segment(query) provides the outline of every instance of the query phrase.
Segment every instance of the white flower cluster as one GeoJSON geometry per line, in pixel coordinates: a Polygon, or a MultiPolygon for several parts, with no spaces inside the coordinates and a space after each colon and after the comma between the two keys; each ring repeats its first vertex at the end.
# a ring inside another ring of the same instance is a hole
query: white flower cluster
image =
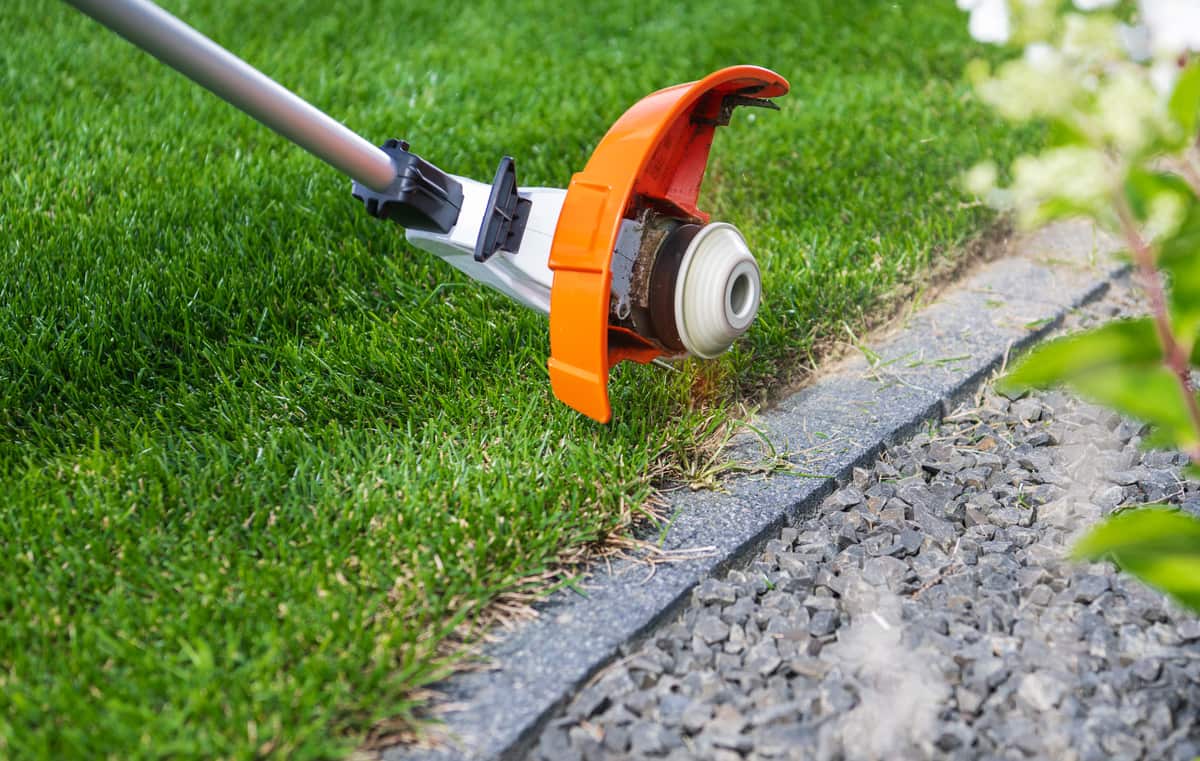
{"type": "MultiPolygon", "coordinates": [[[[1176,57],[1185,52],[1200,52],[1200,3],[1196,0],[1138,0],[1139,16],[1146,35],[1142,48],[1162,57],[1176,57]]],[[[1054,13],[1053,4],[1047,0],[957,0],[958,8],[970,12],[969,31],[976,40],[991,43],[1005,43],[1011,39],[1014,15],[1038,16],[1044,20],[1047,11],[1054,13]]],[[[1074,0],[1074,5],[1079,11],[1088,12],[1107,9],[1117,6],[1118,0],[1074,0]]]]}
{"type": "Polygon", "coordinates": [[[1011,33],[1010,18],[1006,0],[957,0],[958,8],[970,12],[969,31],[972,37],[982,42],[991,43],[1003,43],[1009,40],[1011,33]]]}
{"type": "Polygon", "coordinates": [[[997,188],[998,168],[989,162],[978,165],[964,176],[965,189],[992,204],[1016,210],[1020,221],[1031,226],[1056,215],[1085,214],[1104,221],[1121,195],[1128,172],[1166,152],[1178,151],[1195,137],[1186,135],[1168,105],[1189,53],[1200,52],[1200,0],[1138,0],[1132,24],[1121,20],[1133,3],[1122,9],[1117,0],[956,0],[959,8],[970,12],[969,31],[979,41],[1022,45],[1022,55],[999,66],[994,73],[984,62],[974,62],[968,72],[980,98],[1008,119],[1018,122],[1041,120],[1052,125],[1052,147],[1039,155],[1022,157],[1012,166],[1012,184],[1007,188],[997,188]]]}

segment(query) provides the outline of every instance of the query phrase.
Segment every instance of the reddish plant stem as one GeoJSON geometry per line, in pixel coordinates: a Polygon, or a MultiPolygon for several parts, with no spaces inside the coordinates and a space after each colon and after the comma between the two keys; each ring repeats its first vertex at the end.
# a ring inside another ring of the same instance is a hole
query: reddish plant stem
{"type": "Polygon", "coordinates": [[[1193,192],[1200,195],[1200,170],[1198,170],[1192,160],[1191,156],[1184,155],[1180,165],[1181,171],[1184,177],[1192,187],[1193,192]]]}
{"type": "MultiPolygon", "coordinates": [[[[1157,332],[1163,351],[1163,362],[1177,380],[1191,418],[1193,430],[1200,436],[1200,408],[1191,382],[1189,356],[1173,333],[1161,274],[1156,267],[1154,254],[1150,246],[1142,236],[1128,207],[1122,200],[1116,205],[1123,232],[1130,245],[1137,274],[1148,297],[1157,332]]],[[[1184,450],[1194,464],[1200,465],[1200,441],[1184,450]]]]}
{"type": "Polygon", "coordinates": [[[1189,183],[1196,194],[1200,196],[1200,169],[1197,168],[1196,158],[1200,156],[1200,135],[1197,135],[1190,149],[1185,149],[1181,158],[1182,174],[1189,183]]]}

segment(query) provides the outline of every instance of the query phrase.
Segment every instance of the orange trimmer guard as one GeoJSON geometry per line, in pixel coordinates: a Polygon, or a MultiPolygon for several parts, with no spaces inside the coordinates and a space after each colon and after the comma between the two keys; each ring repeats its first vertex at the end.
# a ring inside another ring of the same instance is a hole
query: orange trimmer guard
{"type": "Polygon", "coordinates": [[[548,364],[553,393],[560,401],[604,424],[612,418],[607,389],[608,373],[616,363],[628,359],[645,363],[663,354],[662,350],[630,331],[609,325],[611,260],[622,220],[639,206],[654,206],[703,224],[709,217],[696,206],[716,126],[728,123],[729,113],[739,97],[763,99],[786,95],[790,84],[777,73],[761,67],[743,65],[725,68],[700,80],[663,89],[640,100],[620,117],[596,147],[583,171],[572,176],[555,232],[548,263],[553,275],[550,304],[551,355],[548,364]]]}

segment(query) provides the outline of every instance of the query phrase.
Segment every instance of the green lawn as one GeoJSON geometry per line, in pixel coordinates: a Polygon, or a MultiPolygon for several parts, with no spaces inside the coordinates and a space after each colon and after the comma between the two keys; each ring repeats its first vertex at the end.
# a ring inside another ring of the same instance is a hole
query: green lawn
{"type": "Polygon", "coordinates": [[[626,364],[613,377],[614,424],[600,427],[551,400],[546,373],[546,322],[406,245],[398,228],[369,218],[350,196],[348,181],[64,5],[42,0],[8,0],[0,17],[0,311],[0,758],[339,756],[377,720],[412,715],[415,690],[444,672],[446,633],[497,593],[519,589],[563,553],[622,525],[652,491],[651,475],[698,438],[703,419],[796,365],[848,325],[861,326],[900,288],[919,280],[989,222],[951,186],[958,172],[982,155],[1010,156],[1021,143],[966,98],[960,72],[975,50],[952,3],[789,0],[404,2],[388,0],[171,0],[170,9],[373,141],[399,136],[444,169],[488,180],[501,154],[515,155],[522,183],[564,186],[610,123],[643,94],[733,63],[765,64],[792,80],[781,114],[739,112],[717,139],[705,195],[709,209],[742,228],[764,268],[766,302],[758,324],[730,356],[680,375],[626,364]]]}

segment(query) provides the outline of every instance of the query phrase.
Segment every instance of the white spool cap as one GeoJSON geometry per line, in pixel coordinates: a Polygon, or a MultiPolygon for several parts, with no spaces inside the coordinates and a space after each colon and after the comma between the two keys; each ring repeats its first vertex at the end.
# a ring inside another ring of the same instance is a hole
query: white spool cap
{"type": "Polygon", "coordinates": [[[689,352],[703,358],[713,358],[727,350],[737,338],[744,334],[756,316],[761,299],[761,279],[757,264],[740,232],[729,223],[712,223],[703,227],[691,241],[681,261],[675,285],[674,308],[677,331],[682,342],[689,352]]]}

